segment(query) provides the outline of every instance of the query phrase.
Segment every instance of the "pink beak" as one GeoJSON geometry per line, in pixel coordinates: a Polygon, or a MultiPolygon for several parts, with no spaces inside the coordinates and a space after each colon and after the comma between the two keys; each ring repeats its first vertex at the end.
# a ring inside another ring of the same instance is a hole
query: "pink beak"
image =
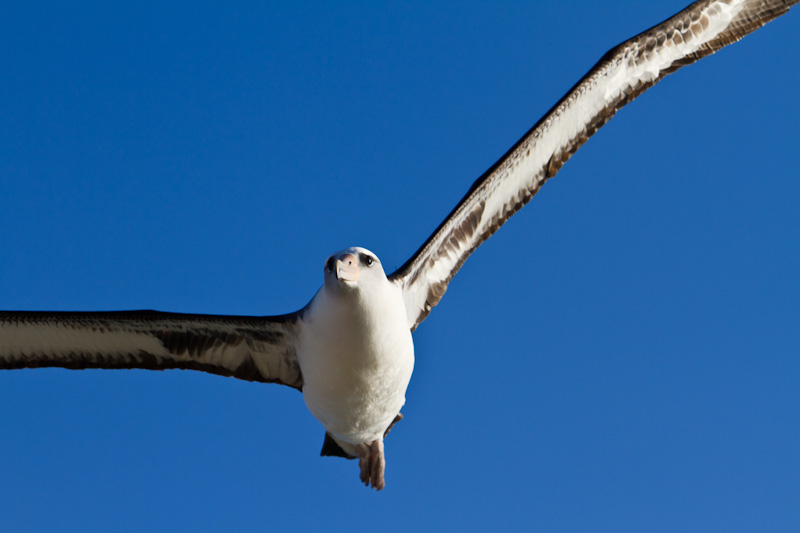
{"type": "Polygon", "coordinates": [[[359,274],[359,270],[356,257],[352,254],[344,254],[338,257],[335,263],[335,271],[338,280],[342,280],[356,282],[359,274]]]}

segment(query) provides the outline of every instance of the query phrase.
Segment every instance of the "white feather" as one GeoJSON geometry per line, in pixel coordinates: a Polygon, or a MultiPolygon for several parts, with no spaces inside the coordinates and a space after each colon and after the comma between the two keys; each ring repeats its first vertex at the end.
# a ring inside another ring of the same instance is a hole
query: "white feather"
{"type": "MultiPolygon", "coordinates": [[[[387,280],[380,264],[376,262],[372,267],[362,268],[357,282],[326,282],[311,302],[303,317],[297,343],[297,354],[304,382],[303,397],[309,410],[348,453],[353,453],[351,446],[380,439],[405,402],[405,393],[414,367],[414,351],[411,333],[406,324],[403,295],[399,287],[387,280]]],[[[346,251],[372,253],[362,248],[351,248],[346,251]]]]}

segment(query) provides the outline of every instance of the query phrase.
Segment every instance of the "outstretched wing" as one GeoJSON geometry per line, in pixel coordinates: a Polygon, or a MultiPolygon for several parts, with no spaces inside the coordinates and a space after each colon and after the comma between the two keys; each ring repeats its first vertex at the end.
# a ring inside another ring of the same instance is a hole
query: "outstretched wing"
{"type": "Polygon", "coordinates": [[[788,11],[798,0],[703,0],[695,3],[666,21],[613,48],[519,141],[496,163],[477,180],[456,207],[411,259],[389,277],[403,289],[409,327],[414,330],[441,299],[450,281],[471,253],[535,195],[543,184],[557,172],[576,150],[620,109],[665,76],[734,42],[788,11]]]}
{"type": "Polygon", "coordinates": [[[252,381],[281,383],[298,389],[302,388],[302,378],[294,349],[295,328],[299,327],[296,314],[271,317],[250,317],[181,314],[150,311],[129,311],[125,312],[0,312],[0,369],[11,369],[43,367],[126,369],[134,368],[156,370],[174,369],[197,370],[252,381]]]}

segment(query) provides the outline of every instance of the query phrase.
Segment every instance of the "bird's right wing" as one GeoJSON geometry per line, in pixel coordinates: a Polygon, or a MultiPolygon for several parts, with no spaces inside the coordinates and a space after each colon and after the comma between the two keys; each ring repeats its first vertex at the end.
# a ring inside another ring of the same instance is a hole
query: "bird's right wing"
{"type": "Polygon", "coordinates": [[[294,347],[295,330],[299,327],[298,313],[273,317],[199,315],[145,311],[121,312],[0,312],[0,369],[59,367],[71,369],[144,369],[157,370],[174,369],[197,370],[251,381],[274,382],[301,389],[302,378],[294,347]]]}

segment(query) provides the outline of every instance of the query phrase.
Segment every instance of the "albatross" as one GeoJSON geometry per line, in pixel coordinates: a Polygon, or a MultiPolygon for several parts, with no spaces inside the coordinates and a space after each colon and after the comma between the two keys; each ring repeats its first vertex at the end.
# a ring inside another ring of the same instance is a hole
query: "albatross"
{"type": "Polygon", "coordinates": [[[273,316],[234,316],[187,314],[152,311],[93,312],[0,312],[0,369],[59,367],[71,369],[174,369],[195,370],[257,382],[277,383],[301,390],[306,406],[326,429],[321,454],[358,460],[360,481],[380,491],[385,485],[384,437],[400,419],[414,365],[413,333],[442,298],[451,280],[474,250],[520,210],[581,146],[621,108],[670,73],[719,50],[787,12],[799,0],[707,0],[694,3],[672,17],[613,48],[501,158],[473,183],[463,198],[415,254],[390,274],[375,253],[358,245],[333,253],[323,263],[323,284],[306,306],[292,313],[273,316]]]}

